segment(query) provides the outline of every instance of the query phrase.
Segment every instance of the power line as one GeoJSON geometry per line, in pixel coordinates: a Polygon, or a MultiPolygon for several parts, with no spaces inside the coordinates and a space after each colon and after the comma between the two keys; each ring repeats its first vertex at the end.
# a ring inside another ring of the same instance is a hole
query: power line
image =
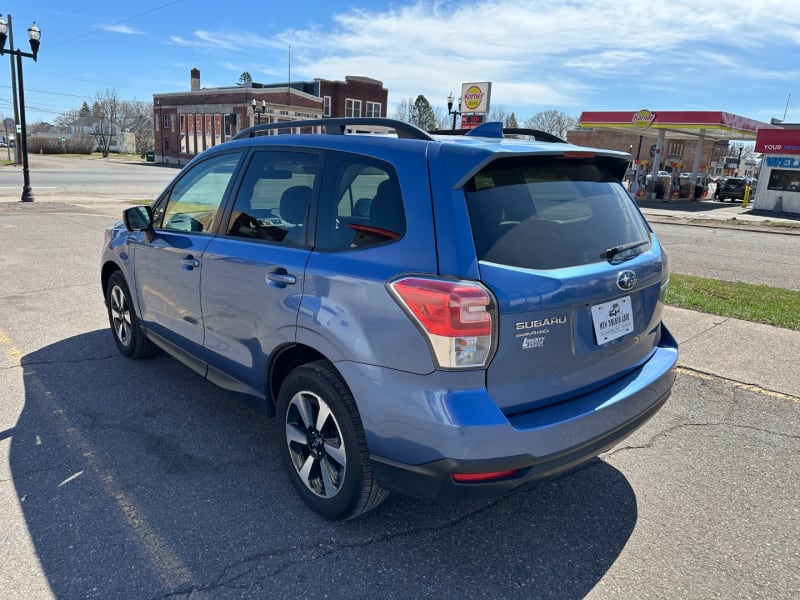
{"type": "MultiPolygon", "coordinates": [[[[26,86],[26,92],[33,92],[51,95],[64,96],[82,98],[86,98],[86,96],[84,95],[53,92],[42,90],[33,89],[26,86]]],[[[12,86],[0,85],[0,89],[1,88],[11,89],[12,86]]]]}
{"type": "Polygon", "coordinates": [[[48,44],[48,49],[57,47],[91,35],[108,29],[117,25],[123,24],[143,16],[182,2],[185,0],[174,0],[170,2],[148,10],[118,22],[103,26],[90,31],[62,41],[54,44],[48,44]]]}

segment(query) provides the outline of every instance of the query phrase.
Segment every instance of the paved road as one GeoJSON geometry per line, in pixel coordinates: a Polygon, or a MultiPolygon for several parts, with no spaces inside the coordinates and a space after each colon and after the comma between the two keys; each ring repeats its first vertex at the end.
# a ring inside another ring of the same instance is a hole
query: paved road
{"type": "Polygon", "coordinates": [[[732,281],[738,281],[796,290],[800,290],[800,235],[784,235],[776,232],[752,231],[730,228],[697,227],[678,223],[653,222],[652,226],[669,253],[671,272],[732,281]]]}
{"type": "MultiPolygon", "coordinates": [[[[125,161],[118,159],[103,159],[98,156],[88,158],[80,157],[34,156],[30,160],[30,175],[31,185],[36,201],[43,202],[85,201],[95,203],[104,199],[111,199],[120,202],[155,198],[176,174],[177,168],[136,161],[125,161]]],[[[14,166],[0,167],[0,201],[18,201],[21,196],[23,177],[21,168],[14,166]]]]}

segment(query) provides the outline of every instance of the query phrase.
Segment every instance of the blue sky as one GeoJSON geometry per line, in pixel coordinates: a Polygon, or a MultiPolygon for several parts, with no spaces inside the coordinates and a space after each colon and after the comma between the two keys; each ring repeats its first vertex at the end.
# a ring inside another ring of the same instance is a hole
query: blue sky
{"type": "MultiPolygon", "coordinates": [[[[286,82],[291,58],[291,80],[342,79],[349,74],[380,79],[389,91],[389,116],[399,102],[424,94],[434,107],[446,112],[446,97],[466,82],[492,81],[492,106],[515,115],[520,123],[542,110],[557,109],[577,118],[583,110],[720,110],[764,121],[774,117],[800,123],[800,2],[793,0],[673,0],[656,4],[649,0],[499,0],[463,2],[416,0],[293,0],[273,3],[269,0],[139,0],[135,2],[15,0],[0,5],[3,15],[12,14],[16,47],[28,52],[27,29],[34,20],[43,32],[38,62],[23,58],[28,123],[52,119],[112,89],[120,99],[152,102],[152,94],[189,90],[191,68],[200,68],[203,87],[234,85],[243,71],[249,71],[256,82],[286,82]]],[[[0,115],[13,117],[9,69],[0,63],[0,115]]]]}

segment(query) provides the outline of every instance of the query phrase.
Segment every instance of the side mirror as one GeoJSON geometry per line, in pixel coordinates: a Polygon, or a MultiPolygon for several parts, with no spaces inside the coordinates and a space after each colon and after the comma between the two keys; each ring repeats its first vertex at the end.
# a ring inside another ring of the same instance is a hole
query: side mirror
{"type": "Polygon", "coordinates": [[[145,233],[145,238],[148,243],[152,242],[155,233],[152,226],[153,220],[153,215],[150,206],[137,206],[131,207],[123,211],[123,219],[125,226],[128,231],[141,231],[145,233]]]}

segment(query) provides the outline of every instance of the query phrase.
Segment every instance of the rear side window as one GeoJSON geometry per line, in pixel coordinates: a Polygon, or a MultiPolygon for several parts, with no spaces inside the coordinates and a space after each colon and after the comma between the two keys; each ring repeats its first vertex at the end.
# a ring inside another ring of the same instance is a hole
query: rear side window
{"type": "Polygon", "coordinates": [[[583,265],[612,258],[618,262],[639,254],[649,246],[649,233],[644,221],[627,193],[612,174],[613,164],[605,164],[603,157],[566,158],[558,156],[504,158],[494,161],[472,179],[464,188],[478,259],[510,266],[534,269],[551,269],[583,265]]]}
{"type": "Polygon", "coordinates": [[[335,251],[366,248],[393,242],[405,235],[406,225],[404,205],[397,175],[392,165],[376,159],[343,153],[332,156],[329,181],[324,186],[326,192],[321,200],[317,226],[316,250],[335,251]]]}

